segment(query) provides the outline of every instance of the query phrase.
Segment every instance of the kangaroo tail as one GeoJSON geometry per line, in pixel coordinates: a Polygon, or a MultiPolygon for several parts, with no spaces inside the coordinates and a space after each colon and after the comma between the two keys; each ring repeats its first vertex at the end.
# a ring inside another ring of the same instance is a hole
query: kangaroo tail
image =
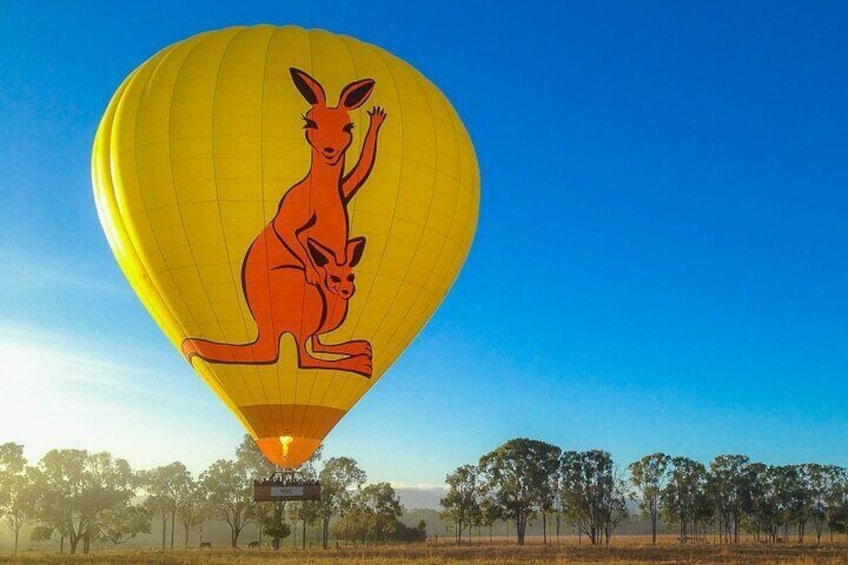
{"type": "Polygon", "coordinates": [[[195,356],[209,362],[231,364],[274,364],[279,358],[279,336],[264,339],[260,336],[255,342],[251,343],[238,345],[214,342],[202,339],[189,338],[183,341],[181,348],[182,354],[190,364],[195,356]]]}

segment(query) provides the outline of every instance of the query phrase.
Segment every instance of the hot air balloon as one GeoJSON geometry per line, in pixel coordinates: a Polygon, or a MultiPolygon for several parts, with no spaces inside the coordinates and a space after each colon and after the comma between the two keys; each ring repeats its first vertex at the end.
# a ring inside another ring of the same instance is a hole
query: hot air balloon
{"type": "Polygon", "coordinates": [[[130,284],[166,336],[244,426],[269,460],[284,468],[293,468],[308,459],[335,425],[394,362],[439,306],[465,260],[476,228],[479,200],[479,173],[472,144],[460,119],[444,95],[413,67],[374,45],[324,31],[262,25],[205,32],[165,48],[135,69],[114,93],[96,134],[92,160],[94,194],[100,221],[110,246],[130,284]]]}

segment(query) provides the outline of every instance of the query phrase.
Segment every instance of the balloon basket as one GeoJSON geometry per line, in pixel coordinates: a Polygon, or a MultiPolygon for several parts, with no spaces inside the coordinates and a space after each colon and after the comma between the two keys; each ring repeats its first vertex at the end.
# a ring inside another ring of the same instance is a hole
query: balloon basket
{"type": "Polygon", "coordinates": [[[316,480],[303,477],[301,473],[291,469],[284,469],[273,473],[268,478],[254,481],[254,501],[261,502],[296,501],[321,500],[321,484],[316,480]]]}

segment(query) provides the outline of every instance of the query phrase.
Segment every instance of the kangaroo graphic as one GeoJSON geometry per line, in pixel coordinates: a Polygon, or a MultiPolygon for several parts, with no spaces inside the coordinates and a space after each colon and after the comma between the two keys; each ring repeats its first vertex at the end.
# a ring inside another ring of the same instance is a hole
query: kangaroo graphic
{"type": "Polygon", "coordinates": [[[195,356],[214,363],[272,364],[278,361],[280,336],[289,332],[297,341],[299,367],[348,370],[371,377],[371,345],[364,340],[334,345],[321,344],[317,336],[338,328],[346,319],[347,303],[354,290],[351,270],[360,260],[365,238],[349,239],[348,203],[367,180],[375,163],[378,133],[387,115],[381,107],[375,106],[368,113],[370,121],[357,164],[345,175],[345,154],[352,141],[353,124],[348,112],[362,106],[373,91],[375,80],[365,78],[343,87],[337,107],[329,107],[321,84],[302,70],[290,68],[293,84],[311,106],[303,117],[306,140],[311,149],[310,167],[305,177],[285,193],[273,218],[250,245],[242,265],[242,284],[246,301],[257,327],[257,337],[253,342],[242,344],[219,343],[200,338],[187,338],[182,345],[182,352],[189,361],[195,356]],[[329,353],[349,356],[341,359],[327,360],[316,358],[313,353],[329,353]]]}

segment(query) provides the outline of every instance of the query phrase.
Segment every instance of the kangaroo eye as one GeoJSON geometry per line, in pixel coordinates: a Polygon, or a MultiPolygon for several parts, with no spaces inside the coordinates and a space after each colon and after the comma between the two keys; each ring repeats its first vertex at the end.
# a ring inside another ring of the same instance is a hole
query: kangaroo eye
{"type": "Polygon", "coordinates": [[[354,123],[348,123],[343,127],[343,131],[350,133],[354,128],[354,123]]]}
{"type": "Polygon", "coordinates": [[[305,125],[302,127],[305,129],[318,129],[318,126],[316,122],[310,119],[305,116],[301,116],[304,121],[305,121],[305,125]]]}
{"type": "Polygon", "coordinates": [[[347,279],[349,282],[353,282],[355,278],[355,275],[352,274],[348,276],[347,279]]]}
{"type": "Polygon", "coordinates": [[[336,276],[330,276],[330,278],[331,282],[335,282],[336,283],[341,282],[341,281],[340,277],[336,276]]]}

